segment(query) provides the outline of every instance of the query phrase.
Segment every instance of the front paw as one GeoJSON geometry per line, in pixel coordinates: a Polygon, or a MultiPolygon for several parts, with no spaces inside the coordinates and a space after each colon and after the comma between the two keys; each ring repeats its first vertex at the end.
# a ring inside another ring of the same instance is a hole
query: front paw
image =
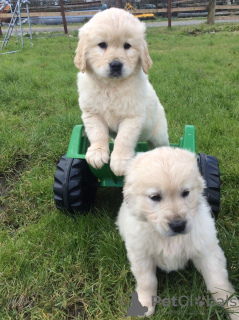
{"type": "Polygon", "coordinates": [[[109,159],[109,152],[110,151],[99,148],[95,148],[89,147],[86,154],[85,158],[88,164],[95,168],[96,169],[100,169],[106,163],[108,163],[109,159]]]}
{"type": "MultiPolygon", "coordinates": [[[[229,309],[228,312],[229,310],[230,319],[233,320],[239,320],[239,307],[238,305],[235,309],[234,307],[229,308],[229,309]]],[[[235,304],[235,299],[236,299],[234,296],[234,302],[235,304]]],[[[237,302],[238,304],[238,299],[237,302]]]]}
{"type": "Polygon", "coordinates": [[[133,292],[131,295],[131,304],[127,311],[127,316],[149,317],[154,314],[155,310],[155,306],[152,306],[152,302],[149,296],[148,297],[148,298],[142,297],[138,297],[138,293],[137,292],[133,292]]]}
{"type": "Polygon", "coordinates": [[[117,176],[121,176],[125,175],[127,166],[130,159],[114,159],[116,160],[111,160],[110,165],[110,167],[113,173],[117,176]]]}
{"type": "Polygon", "coordinates": [[[129,154],[123,154],[125,155],[119,154],[117,154],[114,150],[111,155],[110,166],[111,169],[113,173],[117,176],[121,176],[125,175],[127,167],[128,166],[129,162],[133,157],[133,155],[129,154]]]}
{"type": "Polygon", "coordinates": [[[139,316],[142,317],[149,317],[153,315],[154,315],[155,311],[155,306],[152,306],[152,299],[150,296],[149,299],[144,299],[146,298],[139,297],[139,300],[141,304],[143,307],[147,307],[147,311],[145,312],[143,316],[139,316]]]}

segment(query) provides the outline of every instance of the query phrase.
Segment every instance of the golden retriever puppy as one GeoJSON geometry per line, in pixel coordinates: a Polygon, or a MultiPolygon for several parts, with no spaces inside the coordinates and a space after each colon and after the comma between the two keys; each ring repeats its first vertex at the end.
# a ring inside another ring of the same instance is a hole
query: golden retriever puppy
{"type": "Polygon", "coordinates": [[[227,302],[234,290],[228,279],[228,274],[226,268],[226,260],[223,252],[218,243],[214,220],[211,215],[209,207],[203,193],[204,181],[199,172],[195,155],[188,151],[176,148],[162,147],[136,156],[128,165],[125,181],[124,194],[124,200],[119,212],[116,224],[122,237],[125,242],[128,258],[131,264],[131,269],[137,281],[137,293],[141,305],[148,308],[146,316],[152,315],[155,311],[155,298],[157,294],[157,284],[156,271],[157,267],[168,272],[183,268],[190,258],[204,278],[207,288],[211,293],[216,303],[222,305],[226,303],[225,307],[229,309],[232,320],[239,319],[239,303],[235,295],[227,302]]]}
{"type": "Polygon", "coordinates": [[[115,175],[124,175],[127,163],[135,154],[134,149],[138,141],[147,141],[153,147],[168,145],[167,123],[164,110],[158,99],[156,94],[146,75],[152,63],[147,47],[147,43],[144,38],[146,26],[131,14],[121,9],[113,8],[96,14],[92,19],[79,30],[79,40],[74,61],[76,66],[80,70],[77,81],[79,94],[79,104],[82,111],[82,118],[90,144],[86,154],[86,161],[95,168],[101,168],[103,164],[109,162],[109,136],[115,137],[114,149],[111,155],[110,166],[115,175]]]}

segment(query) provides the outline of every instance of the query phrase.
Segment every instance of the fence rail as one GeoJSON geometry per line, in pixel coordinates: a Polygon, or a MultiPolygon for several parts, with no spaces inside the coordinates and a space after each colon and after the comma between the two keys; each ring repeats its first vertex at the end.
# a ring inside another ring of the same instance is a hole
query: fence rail
{"type": "MultiPolygon", "coordinates": [[[[204,6],[176,7],[172,7],[171,11],[172,13],[183,12],[189,12],[206,11],[208,10],[208,6],[204,6]]],[[[38,11],[30,11],[30,17],[51,16],[61,16],[61,13],[59,9],[59,12],[52,12],[46,11],[42,12],[38,11]]],[[[232,11],[238,11],[237,14],[239,14],[239,5],[219,5],[217,6],[216,7],[216,12],[219,11],[223,13],[222,11],[225,10],[230,11],[230,13],[236,14],[232,11]]],[[[168,8],[161,8],[159,9],[136,9],[136,10],[132,12],[136,14],[139,13],[167,13],[168,8]]],[[[65,15],[68,16],[88,15],[92,15],[99,11],[100,10],[95,10],[97,11],[65,11],[65,15]]],[[[11,18],[11,13],[2,13],[4,12],[0,13],[0,19],[4,19],[11,18]]],[[[26,17],[28,13],[22,12],[22,17],[26,17]]]]}

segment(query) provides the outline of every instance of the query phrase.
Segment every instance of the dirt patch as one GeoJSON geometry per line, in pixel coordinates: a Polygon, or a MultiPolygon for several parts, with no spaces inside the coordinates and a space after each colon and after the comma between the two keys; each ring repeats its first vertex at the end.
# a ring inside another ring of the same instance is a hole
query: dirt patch
{"type": "Polygon", "coordinates": [[[5,172],[0,173],[0,221],[3,226],[11,227],[18,230],[19,226],[18,219],[14,218],[16,214],[15,212],[11,210],[9,202],[13,203],[15,201],[12,197],[11,192],[14,188],[14,186],[21,176],[23,172],[29,169],[29,155],[19,155],[19,156],[14,165],[5,172]]]}
{"type": "Polygon", "coordinates": [[[2,199],[2,198],[6,193],[7,192],[6,181],[4,177],[5,176],[0,176],[0,218],[1,216],[1,211],[5,211],[6,210],[6,206],[3,203],[1,199],[2,199]]]}

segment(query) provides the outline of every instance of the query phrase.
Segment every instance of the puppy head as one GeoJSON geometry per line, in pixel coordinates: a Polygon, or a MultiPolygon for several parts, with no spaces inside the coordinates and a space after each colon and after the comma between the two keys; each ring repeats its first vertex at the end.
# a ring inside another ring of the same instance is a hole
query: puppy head
{"type": "Polygon", "coordinates": [[[126,78],[132,74],[138,68],[142,67],[146,74],[151,66],[152,62],[147,49],[147,44],[144,38],[146,29],[145,24],[141,22],[131,14],[122,9],[112,8],[96,14],[94,17],[79,30],[79,40],[74,61],[75,64],[78,69],[83,72],[86,70],[95,74],[100,77],[117,79],[126,78]]]}
{"type": "Polygon", "coordinates": [[[139,155],[132,161],[128,168],[125,180],[124,195],[125,200],[130,208],[130,212],[135,215],[141,220],[145,220],[152,224],[156,231],[165,237],[189,233],[192,227],[193,218],[202,199],[202,195],[204,186],[204,181],[199,172],[196,159],[194,154],[188,151],[176,148],[166,147],[162,147],[139,155]]]}

